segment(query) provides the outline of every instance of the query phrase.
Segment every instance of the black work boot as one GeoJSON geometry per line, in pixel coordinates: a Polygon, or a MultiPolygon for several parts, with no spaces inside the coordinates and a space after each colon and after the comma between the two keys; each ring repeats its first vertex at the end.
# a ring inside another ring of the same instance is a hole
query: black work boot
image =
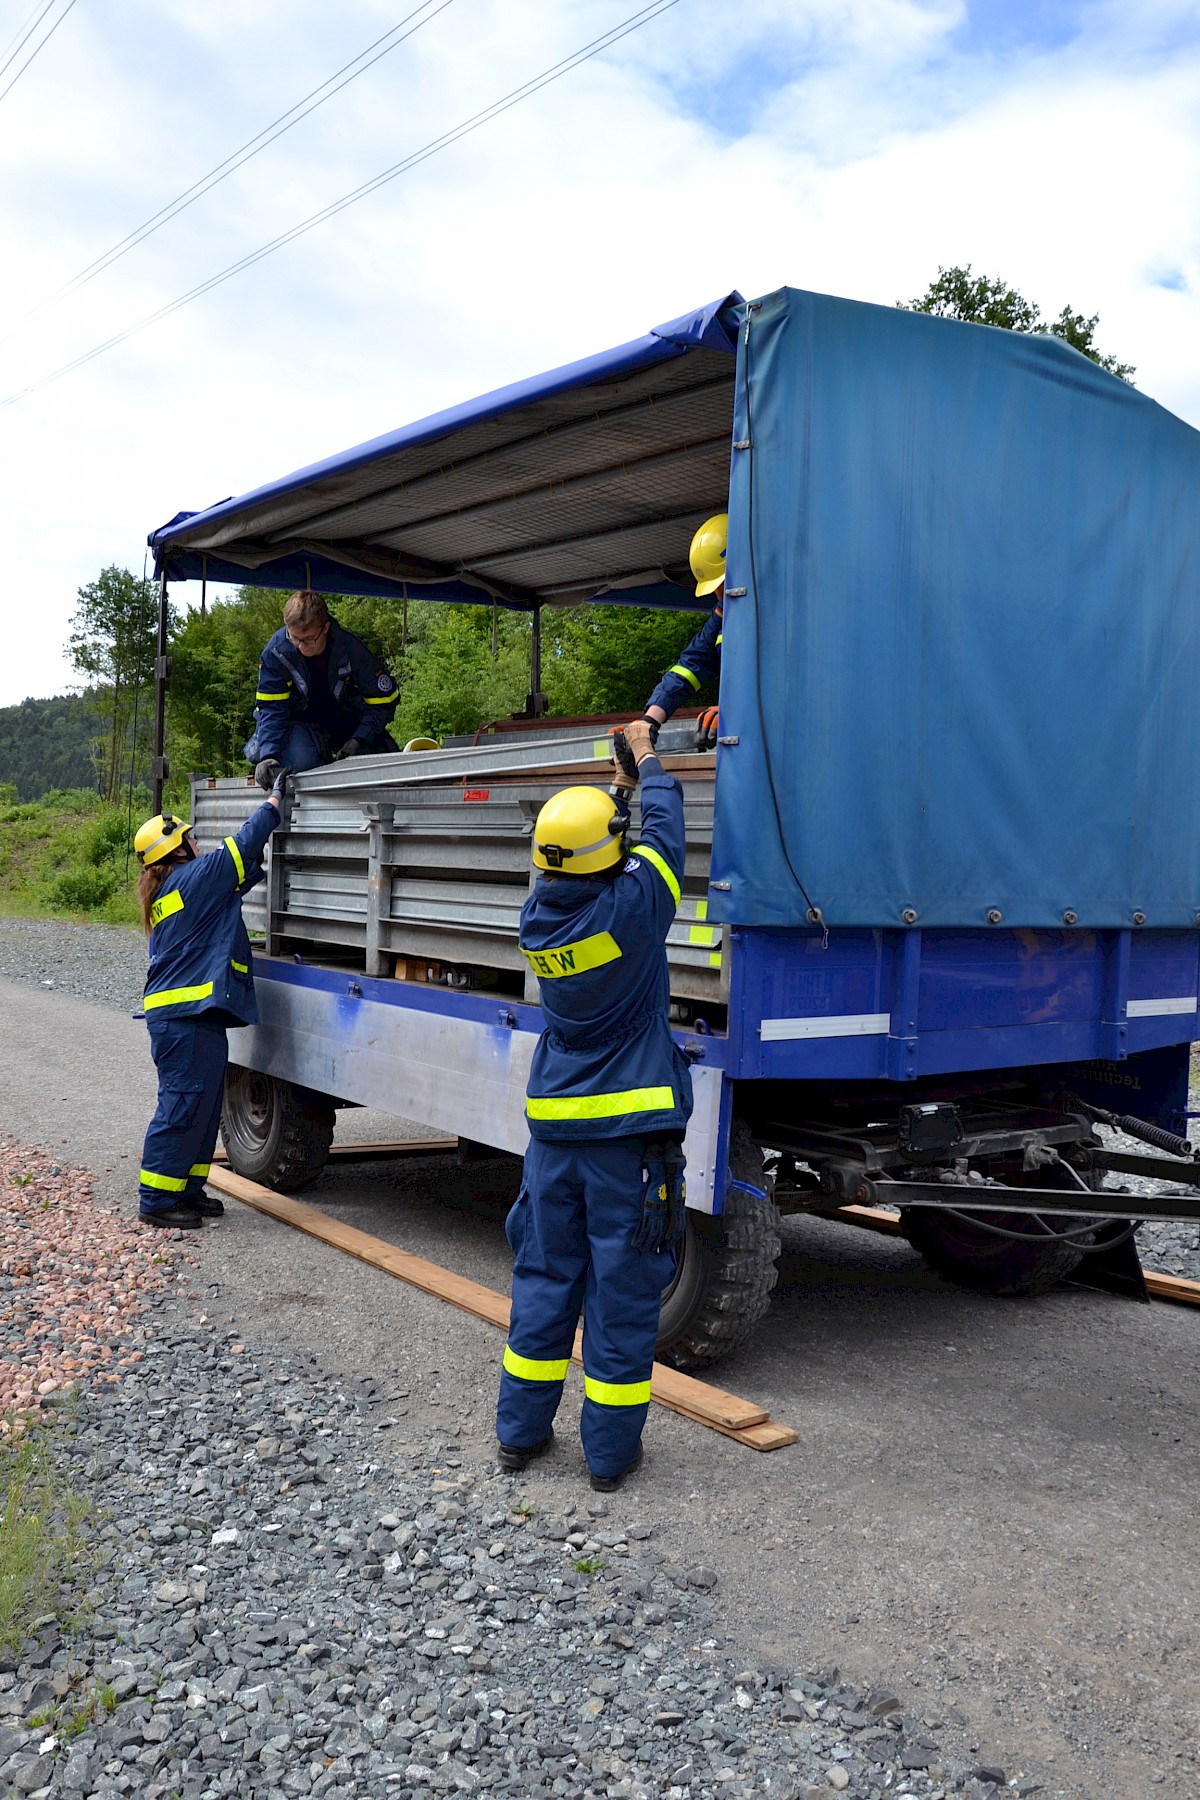
{"type": "Polygon", "coordinates": [[[594,1473],[590,1473],[590,1485],[593,1491],[604,1493],[613,1492],[622,1487],[627,1478],[641,1466],[643,1459],[643,1449],[640,1443],[634,1456],[624,1469],[611,1476],[600,1476],[594,1473]]]}
{"type": "Polygon", "coordinates": [[[202,1224],[201,1213],[189,1202],[180,1202],[172,1206],[154,1211],[141,1211],[138,1216],[141,1223],[168,1229],[200,1229],[202,1224]]]}
{"type": "Polygon", "coordinates": [[[195,1207],[203,1219],[224,1217],[225,1209],[223,1203],[220,1199],[202,1192],[188,1196],[188,1204],[195,1207]]]}
{"type": "Polygon", "coordinates": [[[554,1435],[552,1429],[539,1444],[529,1447],[511,1447],[498,1442],[497,1460],[502,1471],[516,1473],[524,1469],[528,1464],[548,1451],[553,1443],[554,1435]]]}

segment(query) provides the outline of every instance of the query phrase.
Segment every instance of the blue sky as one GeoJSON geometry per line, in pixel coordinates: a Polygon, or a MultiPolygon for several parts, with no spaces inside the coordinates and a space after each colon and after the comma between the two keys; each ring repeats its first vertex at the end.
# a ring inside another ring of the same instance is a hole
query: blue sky
{"type": "MultiPolygon", "coordinates": [[[[1175,0],[1036,5],[1029,0],[684,0],[620,45],[284,250],[61,380],[37,388],[43,376],[186,291],[630,14],[635,0],[454,0],[399,49],[109,271],[31,322],[21,315],[412,10],[418,0],[258,0],[128,0],[118,9],[80,0],[0,108],[0,398],[36,386],[0,416],[11,653],[0,667],[0,704],[63,690],[74,679],[60,656],[77,588],[110,562],[140,569],[146,531],[183,507],[199,507],[459,399],[629,337],[733,285],[754,294],[788,282],[886,303],[921,292],[943,262],[1001,274],[1053,316],[1066,304],[1100,316],[1099,342],[1136,366],[1141,388],[1200,426],[1200,11],[1175,0]]],[[[30,17],[32,0],[0,0],[0,46],[30,17]]]]}

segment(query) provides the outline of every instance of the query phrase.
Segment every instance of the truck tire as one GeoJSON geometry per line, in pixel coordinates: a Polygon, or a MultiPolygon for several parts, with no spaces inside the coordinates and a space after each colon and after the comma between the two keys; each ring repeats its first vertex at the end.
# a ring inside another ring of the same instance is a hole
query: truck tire
{"type": "Polygon", "coordinates": [[[284,1192],[296,1192],[311,1184],[323,1170],[332,1141],[336,1114],[331,1100],[287,1081],[231,1064],[226,1071],[221,1132],[231,1167],[240,1175],[284,1192]]]}
{"type": "MultiPolygon", "coordinates": [[[[1103,1222],[1080,1215],[1056,1215],[988,1214],[987,1223],[1021,1235],[1019,1239],[1002,1237],[964,1215],[952,1216],[933,1208],[912,1207],[901,1212],[901,1225],[908,1242],[937,1274],[961,1287],[1002,1297],[1031,1297],[1045,1292],[1073,1273],[1093,1245],[1103,1222]],[[1067,1231],[1075,1234],[1070,1241],[1048,1241],[1047,1235],[1067,1231]]],[[[1074,1186],[1063,1173],[1050,1168],[1030,1175],[1008,1175],[1010,1185],[1074,1186]]]]}
{"type": "Polygon", "coordinates": [[[660,1360],[680,1370],[697,1370],[710,1366],[746,1340],[767,1311],[778,1274],[776,1264],[780,1251],[779,1215],[769,1195],[770,1183],[762,1171],[762,1154],[745,1127],[735,1122],[731,1139],[728,1175],[769,1192],[766,1201],[727,1184],[723,1214],[714,1217],[688,1210],[675,1278],[662,1297],[656,1354],[660,1360]]]}

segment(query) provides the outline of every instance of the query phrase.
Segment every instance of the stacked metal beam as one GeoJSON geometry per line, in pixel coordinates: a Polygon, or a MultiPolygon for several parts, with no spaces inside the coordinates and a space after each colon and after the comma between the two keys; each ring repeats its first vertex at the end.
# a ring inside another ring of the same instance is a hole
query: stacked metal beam
{"type": "MultiPolygon", "coordinates": [[[[519,915],[531,880],[530,841],[536,810],[557,789],[574,781],[608,782],[610,747],[604,726],[592,723],[503,734],[438,750],[353,759],[296,777],[285,823],[272,839],[267,881],[244,904],[248,927],[265,938],[267,951],[298,949],[320,962],[323,953],[350,958],[370,975],[435,971],[435,978],[464,985],[486,982],[488,971],[525,971],[517,940],[519,915]]],[[[667,945],[674,994],[683,999],[722,999],[721,932],[705,920],[712,826],[713,757],[693,753],[691,725],[665,727],[659,749],[684,784],[688,853],[681,905],[667,945]]],[[[205,848],[231,834],[262,798],[245,780],[198,780],[193,785],[193,825],[205,848]]]]}

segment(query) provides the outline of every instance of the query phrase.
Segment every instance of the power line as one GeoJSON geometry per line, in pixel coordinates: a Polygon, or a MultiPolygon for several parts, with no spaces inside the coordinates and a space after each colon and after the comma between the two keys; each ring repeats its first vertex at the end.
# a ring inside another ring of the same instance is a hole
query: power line
{"type": "Polygon", "coordinates": [[[1,401],[0,411],[116,347],[142,329],[165,318],[295,240],[541,90],[634,31],[671,9],[680,0],[652,0],[651,4],[480,111],[367,182],[122,331],[1,401]]]}
{"type": "Polygon", "coordinates": [[[207,173],[165,205],[0,333],[0,344],[9,340],[19,329],[65,296],[80,289],[241,167],[418,31],[454,1],[421,0],[421,4],[360,53],[207,173]],[[408,32],[402,28],[417,19],[408,32]]]}
{"type": "MultiPolygon", "coordinates": [[[[9,82],[0,92],[1,102],[46,46],[75,4],[77,0],[69,0],[62,12],[9,82]]],[[[3,68],[7,68],[33,30],[49,9],[48,5],[39,16],[34,25],[9,58],[3,68]]]]}
{"type": "Polygon", "coordinates": [[[0,76],[5,72],[46,14],[57,4],[57,0],[47,0],[40,12],[31,13],[18,29],[14,37],[5,48],[8,53],[0,67],[0,76]]]}

